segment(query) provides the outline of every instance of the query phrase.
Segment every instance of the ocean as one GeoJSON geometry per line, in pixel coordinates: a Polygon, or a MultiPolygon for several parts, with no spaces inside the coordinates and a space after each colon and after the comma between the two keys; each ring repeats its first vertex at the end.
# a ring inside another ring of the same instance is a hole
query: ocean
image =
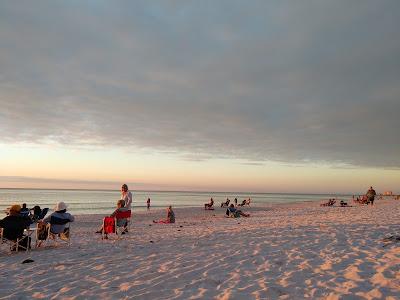
{"type": "MultiPolygon", "coordinates": [[[[121,199],[119,191],[91,190],[63,190],[41,189],[0,189],[0,216],[4,217],[4,211],[13,204],[19,204],[26,203],[28,208],[38,205],[42,208],[49,207],[51,211],[55,204],[60,201],[65,202],[68,206],[68,211],[74,214],[109,214],[115,209],[117,200],[121,199]]],[[[212,197],[217,206],[228,198],[232,201],[237,198],[239,203],[245,199],[251,198],[252,203],[284,203],[308,201],[320,201],[335,197],[347,199],[351,198],[351,195],[313,194],[295,194],[261,193],[241,193],[219,192],[192,192],[150,191],[131,191],[133,194],[133,210],[145,210],[147,198],[151,198],[151,208],[164,208],[170,205],[174,207],[202,207],[212,197]]]]}

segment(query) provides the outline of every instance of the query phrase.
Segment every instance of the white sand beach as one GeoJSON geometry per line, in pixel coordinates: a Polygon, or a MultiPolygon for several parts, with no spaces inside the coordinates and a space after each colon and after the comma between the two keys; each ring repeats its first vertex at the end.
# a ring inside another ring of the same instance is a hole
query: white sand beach
{"type": "Polygon", "coordinates": [[[153,210],[134,213],[132,230],[120,240],[111,239],[102,241],[100,235],[95,233],[103,215],[78,216],[72,228],[72,243],[70,247],[63,246],[34,249],[29,253],[7,254],[3,248],[0,257],[0,299],[209,299],[400,299],[400,242],[382,240],[390,235],[400,235],[400,201],[390,200],[377,200],[375,206],[335,207],[321,207],[314,202],[280,205],[253,206],[244,210],[252,215],[248,218],[224,218],[224,209],[218,208],[214,211],[205,211],[201,208],[175,209],[177,224],[152,224],[152,219],[165,218],[165,210],[153,210]],[[29,256],[34,262],[26,264],[20,263],[29,256]]]}

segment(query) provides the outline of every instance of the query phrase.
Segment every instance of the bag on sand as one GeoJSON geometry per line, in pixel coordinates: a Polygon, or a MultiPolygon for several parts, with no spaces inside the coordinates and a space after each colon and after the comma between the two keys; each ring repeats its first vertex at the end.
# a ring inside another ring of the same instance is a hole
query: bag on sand
{"type": "Polygon", "coordinates": [[[44,223],[38,223],[37,226],[37,239],[40,240],[46,240],[48,235],[47,225],[44,223]]]}
{"type": "Polygon", "coordinates": [[[70,232],[69,227],[68,227],[66,228],[65,228],[63,232],[59,234],[60,239],[65,240],[63,241],[67,241],[69,240],[70,232]]]}

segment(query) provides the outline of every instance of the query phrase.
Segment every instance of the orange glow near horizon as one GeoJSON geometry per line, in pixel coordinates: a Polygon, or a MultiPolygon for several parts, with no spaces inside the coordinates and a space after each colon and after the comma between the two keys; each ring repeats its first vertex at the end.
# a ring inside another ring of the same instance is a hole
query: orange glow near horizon
{"type": "Polygon", "coordinates": [[[376,186],[377,190],[390,190],[397,191],[397,184],[400,178],[400,170],[369,169],[363,168],[346,169],[323,165],[290,165],[273,162],[265,162],[261,165],[246,164],[244,160],[230,159],[214,159],[202,161],[190,161],[181,159],[177,156],[158,153],[128,152],[116,149],[108,151],[100,150],[81,150],[52,147],[42,147],[14,146],[0,145],[0,152],[0,175],[3,179],[0,183],[0,188],[77,188],[100,189],[118,189],[120,183],[127,182],[132,185],[132,189],[171,190],[226,191],[326,193],[335,192],[353,193],[362,192],[371,185],[376,186]]]}

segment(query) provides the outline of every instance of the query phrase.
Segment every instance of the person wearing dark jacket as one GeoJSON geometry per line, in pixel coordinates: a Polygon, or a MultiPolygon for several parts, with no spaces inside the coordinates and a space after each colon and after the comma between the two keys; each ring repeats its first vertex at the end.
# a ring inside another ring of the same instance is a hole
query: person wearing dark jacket
{"type": "Polygon", "coordinates": [[[366,195],[368,199],[368,203],[372,204],[370,205],[372,206],[374,202],[374,199],[376,195],[376,193],[372,186],[371,186],[369,190],[367,191],[366,195]]]}
{"type": "MultiPolygon", "coordinates": [[[[24,230],[30,226],[31,222],[30,218],[25,216],[20,216],[21,206],[19,205],[12,205],[9,211],[9,215],[0,221],[0,227],[3,228],[3,238],[10,240],[15,241],[24,237],[24,230]]],[[[25,243],[20,243],[27,245],[26,240],[25,239],[25,243]]]]}

